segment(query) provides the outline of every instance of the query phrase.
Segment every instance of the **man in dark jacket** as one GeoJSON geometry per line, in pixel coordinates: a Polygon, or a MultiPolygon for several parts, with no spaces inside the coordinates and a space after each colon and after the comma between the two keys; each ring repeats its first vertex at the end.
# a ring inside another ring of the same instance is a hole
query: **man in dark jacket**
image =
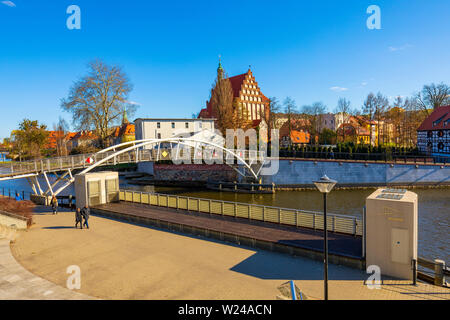
{"type": "Polygon", "coordinates": [[[80,226],[80,229],[83,229],[82,220],[82,214],[80,208],[76,208],[76,212],[75,216],[76,220],[75,228],[77,228],[79,222],[80,226]]]}
{"type": "Polygon", "coordinates": [[[88,205],[86,204],[84,208],[82,209],[82,213],[81,211],[84,221],[83,225],[87,227],[89,229],[88,221],[90,213],[90,210],[88,205]]]}

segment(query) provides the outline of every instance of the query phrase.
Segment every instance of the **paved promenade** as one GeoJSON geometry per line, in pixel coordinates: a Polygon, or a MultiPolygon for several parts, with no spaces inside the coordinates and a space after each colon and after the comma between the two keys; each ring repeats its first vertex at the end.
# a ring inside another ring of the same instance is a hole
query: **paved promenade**
{"type": "MultiPolygon", "coordinates": [[[[74,212],[66,212],[53,216],[41,208],[41,212],[34,217],[36,224],[29,230],[22,233],[11,247],[15,259],[26,269],[32,273],[31,278],[41,277],[53,283],[53,288],[64,288],[67,280],[66,268],[70,265],[78,265],[81,270],[81,293],[88,296],[106,299],[274,299],[280,294],[276,288],[288,280],[295,280],[296,285],[311,299],[323,299],[322,263],[304,258],[240,247],[208,240],[93,216],[89,221],[91,229],[74,229],[74,212]]],[[[386,280],[380,290],[371,290],[363,283],[368,276],[363,271],[330,264],[329,275],[329,299],[450,299],[450,290],[421,283],[415,287],[404,281],[386,280]]],[[[19,298],[27,298],[26,290],[15,289],[15,285],[3,284],[2,293],[19,298]]],[[[60,294],[58,298],[66,299],[74,296],[60,294]]],[[[50,289],[39,289],[42,295],[50,289]]]]}
{"type": "Polygon", "coordinates": [[[91,299],[90,297],[67,289],[35,275],[23,268],[15,259],[11,254],[10,245],[10,240],[4,239],[0,239],[0,300],[61,300],[82,300],[91,299]]]}

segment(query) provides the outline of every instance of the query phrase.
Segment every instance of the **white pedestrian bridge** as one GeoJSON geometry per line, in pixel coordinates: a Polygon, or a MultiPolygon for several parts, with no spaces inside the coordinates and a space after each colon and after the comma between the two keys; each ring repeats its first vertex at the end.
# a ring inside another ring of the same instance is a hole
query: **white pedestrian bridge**
{"type": "Polygon", "coordinates": [[[146,139],[127,142],[107,148],[93,154],[86,154],[10,163],[2,166],[0,173],[0,181],[16,179],[27,179],[36,195],[57,195],[75,181],[72,171],[77,170],[81,174],[87,173],[95,168],[120,164],[167,160],[171,160],[176,164],[184,162],[199,164],[227,164],[244,177],[258,180],[259,174],[266,161],[266,155],[264,151],[250,150],[232,150],[210,141],[193,138],[169,138],[165,139],[146,139]],[[48,187],[47,191],[43,192],[37,177],[43,175],[48,187]],[[51,185],[47,176],[50,173],[55,174],[57,178],[51,185]]]}

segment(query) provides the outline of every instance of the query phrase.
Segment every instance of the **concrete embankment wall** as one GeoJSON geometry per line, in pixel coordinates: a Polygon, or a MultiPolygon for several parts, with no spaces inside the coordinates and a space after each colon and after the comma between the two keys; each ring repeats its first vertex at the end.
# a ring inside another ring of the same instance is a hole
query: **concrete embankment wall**
{"type": "Polygon", "coordinates": [[[224,164],[219,165],[217,164],[212,165],[198,164],[182,164],[178,165],[172,164],[155,164],[152,162],[143,162],[138,164],[138,171],[147,173],[153,175],[156,181],[169,181],[192,182],[206,182],[210,180],[215,181],[234,181],[238,180],[236,171],[224,164]]]}
{"type": "Polygon", "coordinates": [[[263,177],[263,183],[274,183],[279,187],[313,187],[312,181],[318,180],[325,174],[329,177],[338,181],[338,186],[345,187],[359,187],[382,186],[389,185],[396,186],[429,185],[450,185],[450,166],[430,165],[398,164],[365,162],[335,161],[311,161],[294,159],[296,160],[279,160],[279,170],[275,175],[263,177]]]}

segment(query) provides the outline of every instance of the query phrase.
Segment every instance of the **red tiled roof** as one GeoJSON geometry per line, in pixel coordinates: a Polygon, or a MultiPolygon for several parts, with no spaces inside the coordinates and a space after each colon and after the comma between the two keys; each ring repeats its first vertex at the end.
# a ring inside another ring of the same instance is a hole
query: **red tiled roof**
{"type": "Polygon", "coordinates": [[[417,130],[418,131],[428,131],[444,129],[450,129],[450,105],[448,106],[442,106],[434,110],[430,116],[424,120],[417,130]]]}
{"type": "Polygon", "coordinates": [[[76,139],[85,140],[91,140],[99,138],[91,131],[79,131],[81,132],[77,132],[71,139],[76,140],[76,139]]]}
{"type": "MultiPolygon", "coordinates": [[[[308,120],[304,119],[291,119],[291,133],[293,130],[300,131],[300,129],[303,129],[303,131],[306,131],[310,123],[308,120]]],[[[289,135],[289,122],[285,121],[279,130],[280,133],[280,137],[287,136],[289,135]]]]}
{"type": "Polygon", "coordinates": [[[113,133],[113,136],[117,138],[125,135],[134,135],[135,133],[135,125],[133,124],[128,124],[130,123],[126,124],[125,124],[119,127],[116,127],[113,133]]]}
{"type": "Polygon", "coordinates": [[[232,88],[234,97],[239,97],[239,94],[242,87],[243,82],[248,73],[243,73],[245,74],[242,74],[235,76],[229,78],[232,88]]]}
{"type": "Polygon", "coordinates": [[[294,143],[308,144],[310,141],[310,135],[308,132],[293,130],[291,132],[290,139],[291,137],[291,142],[294,143]]]}

